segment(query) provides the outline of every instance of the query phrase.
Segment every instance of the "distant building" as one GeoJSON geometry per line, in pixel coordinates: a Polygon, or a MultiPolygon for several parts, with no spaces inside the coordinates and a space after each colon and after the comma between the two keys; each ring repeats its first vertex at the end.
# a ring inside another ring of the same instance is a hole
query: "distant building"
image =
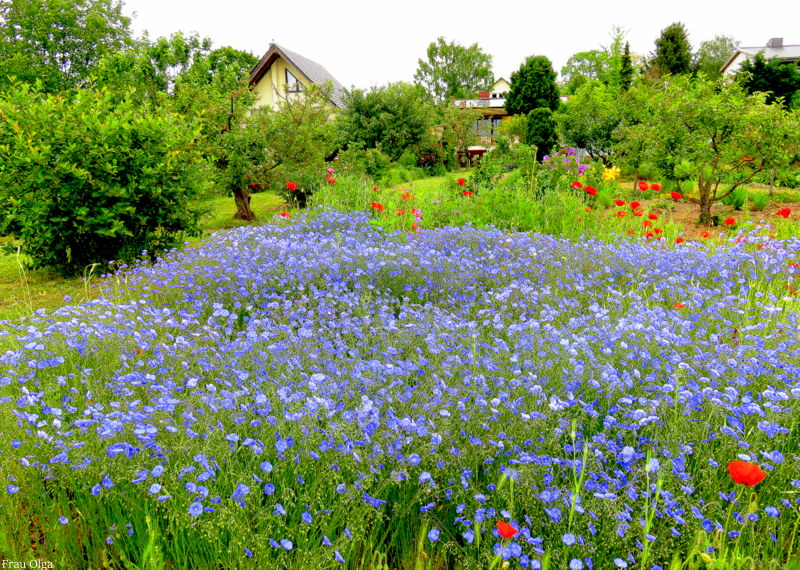
{"type": "Polygon", "coordinates": [[[481,110],[482,118],[476,122],[475,126],[478,136],[478,141],[481,146],[488,146],[494,144],[500,124],[507,116],[505,109],[505,103],[506,97],[511,87],[510,83],[501,77],[495,81],[491,91],[480,92],[477,99],[457,99],[453,103],[463,108],[476,108],[481,110]]]}
{"type": "Polygon", "coordinates": [[[721,68],[720,71],[726,76],[730,76],[738,72],[743,62],[748,59],[752,59],[761,51],[767,60],[776,59],[783,63],[796,66],[800,66],[800,45],[784,45],[783,38],[773,38],[768,41],[766,46],[748,47],[739,47],[731,56],[721,68]]]}
{"type": "Polygon", "coordinates": [[[256,93],[256,98],[255,106],[259,107],[263,106],[278,107],[278,102],[286,96],[291,97],[302,97],[303,90],[314,84],[323,84],[329,81],[333,86],[333,90],[330,100],[331,108],[343,109],[343,102],[344,90],[340,83],[321,65],[272,42],[268,49],[250,73],[250,85],[256,93]]]}

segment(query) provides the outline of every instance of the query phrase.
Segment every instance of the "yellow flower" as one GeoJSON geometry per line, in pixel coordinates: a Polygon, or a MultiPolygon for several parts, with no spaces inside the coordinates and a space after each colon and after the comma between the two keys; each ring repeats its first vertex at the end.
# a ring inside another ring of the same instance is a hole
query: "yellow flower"
{"type": "Polygon", "coordinates": [[[618,179],[620,175],[620,169],[616,166],[612,166],[614,167],[604,168],[602,175],[603,180],[608,182],[613,181],[618,179]]]}

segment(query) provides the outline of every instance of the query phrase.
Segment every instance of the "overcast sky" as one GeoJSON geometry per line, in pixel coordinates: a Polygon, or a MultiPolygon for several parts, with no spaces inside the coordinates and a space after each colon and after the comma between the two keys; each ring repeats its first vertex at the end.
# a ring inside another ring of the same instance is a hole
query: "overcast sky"
{"type": "Polygon", "coordinates": [[[407,0],[403,2],[364,0],[342,0],[335,2],[316,0],[229,0],[213,2],[206,0],[124,0],[124,14],[133,17],[132,29],[137,36],[148,30],[151,39],[181,31],[212,39],[214,47],[230,46],[261,56],[273,41],[322,65],[346,87],[364,88],[399,81],[412,81],[419,59],[425,58],[428,45],[441,35],[466,47],[476,43],[493,58],[494,77],[510,77],[530,55],[547,55],[558,73],[571,55],[610,44],[613,26],[623,27],[633,54],[650,55],[660,31],[675,21],[685,24],[694,52],[702,42],[718,35],[732,36],[744,46],[763,46],[771,37],[784,37],[784,44],[800,44],[800,0],[775,0],[759,3],[736,0],[670,0],[656,3],[639,0],[504,1],[478,0],[407,0]]]}

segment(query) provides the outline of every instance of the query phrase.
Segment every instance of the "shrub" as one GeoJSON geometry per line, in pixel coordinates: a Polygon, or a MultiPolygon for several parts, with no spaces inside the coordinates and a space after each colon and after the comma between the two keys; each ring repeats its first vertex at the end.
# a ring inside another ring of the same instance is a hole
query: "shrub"
{"type": "Polygon", "coordinates": [[[199,210],[192,206],[192,200],[202,188],[201,161],[195,147],[196,129],[183,118],[166,112],[150,113],[126,99],[115,104],[107,91],[82,90],[71,96],[46,96],[25,85],[8,90],[0,101],[0,201],[7,216],[0,223],[0,232],[13,236],[22,252],[30,257],[34,267],[49,266],[65,274],[79,273],[88,265],[116,260],[130,261],[147,249],[152,257],[158,251],[174,247],[183,236],[199,234],[199,210]]]}
{"type": "Polygon", "coordinates": [[[770,200],[769,194],[765,192],[757,192],[752,198],[752,209],[755,211],[763,211],[765,207],[769,204],[770,200]]]}
{"type": "Polygon", "coordinates": [[[746,188],[743,186],[738,186],[736,189],[720,201],[724,204],[731,206],[736,210],[741,210],[747,201],[748,196],[746,188]]]}
{"type": "Polygon", "coordinates": [[[541,161],[544,156],[549,154],[557,142],[556,126],[552,111],[548,108],[538,108],[533,110],[528,114],[527,119],[526,144],[537,147],[536,159],[541,161]]]}

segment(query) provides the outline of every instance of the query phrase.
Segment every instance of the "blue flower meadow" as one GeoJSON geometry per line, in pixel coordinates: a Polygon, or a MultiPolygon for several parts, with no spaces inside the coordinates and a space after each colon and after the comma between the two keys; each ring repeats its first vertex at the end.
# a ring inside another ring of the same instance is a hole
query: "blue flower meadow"
{"type": "Polygon", "coordinates": [[[784,561],[800,547],[792,538],[799,515],[798,424],[794,403],[800,396],[800,329],[793,287],[800,241],[773,241],[761,249],[746,241],[711,249],[696,243],[665,246],[658,241],[578,241],[465,227],[406,234],[385,234],[364,215],[326,212],[275,224],[216,233],[206,242],[107,277],[105,299],[5,324],[0,365],[2,532],[15,540],[4,555],[31,553],[31,536],[41,536],[36,553],[62,549],[58,557],[80,565],[93,556],[143,565],[157,543],[162,560],[195,567],[283,564],[290,567],[406,562],[423,553],[442,567],[486,567],[499,558],[515,567],[540,568],[546,560],[560,568],[667,567],[674,556],[730,557],[734,547],[760,560],[784,561]],[[753,489],[735,485],[725,467],[733,459],[757,463],[768,476],[753,489]],[[519,532],[508,540],[499,535],[496,521],[511,523],[519,532]]]}

